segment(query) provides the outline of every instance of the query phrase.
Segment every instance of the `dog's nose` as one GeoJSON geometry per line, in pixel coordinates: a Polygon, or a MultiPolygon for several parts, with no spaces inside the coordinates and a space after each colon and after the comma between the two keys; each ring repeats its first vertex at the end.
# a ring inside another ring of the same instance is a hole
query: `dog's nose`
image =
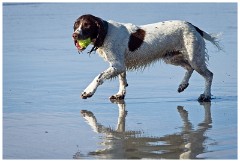
{"type": "Polygon", "coordinates": [[[78,33],[73,33],[72,36],[73,39],[76,40],[78,39],[78,33]]]}

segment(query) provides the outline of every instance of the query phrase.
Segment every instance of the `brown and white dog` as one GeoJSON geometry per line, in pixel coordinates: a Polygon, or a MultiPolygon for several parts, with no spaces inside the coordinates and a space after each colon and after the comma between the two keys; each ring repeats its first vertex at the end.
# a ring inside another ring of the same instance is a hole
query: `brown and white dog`
{"type": "Polygon", "coordinates": [[[95,92],[98,86],[102,84],[106,80],[118,76],[119,78],[120,85],[118,93],[110,97],[110,99],[124,99],[126,92],[126,87],[128,86],[126,78],[126,70],[143,69],[152,63],[162,59],[166,64],[171,64],[185,68],[186,72],[184,77],[178,88],[178,92],[182,92],[188,87],[190,78],[194,70],[204,77],[205,81],[205,92],[197,99],[200,101],[211,101],[211,88],[213,73],[207,69],[206,62],[208,56],[205,50],[205,43],[204,39],[209,41],[215,45],[218,49],[222,49],[218,44],[217,37],[212,34],[208,34],[197,27],[188,22],[180,20],[159,22],[158,23],[139,26],[131,24],[121,23],[113,21],[106,21],[89,14],[80,16],[74,23],[74,32],[72,36],[79,51],[82,51],[86,48],[82,48],[77,44],[77,40],[82,40],[90,38],[93,46],[90,52],[97,51],[105,60],[109,62],[110,67],[95,77],[95,78],[83,92],[80,96],[84,99],[91,97],[95,92]]]}

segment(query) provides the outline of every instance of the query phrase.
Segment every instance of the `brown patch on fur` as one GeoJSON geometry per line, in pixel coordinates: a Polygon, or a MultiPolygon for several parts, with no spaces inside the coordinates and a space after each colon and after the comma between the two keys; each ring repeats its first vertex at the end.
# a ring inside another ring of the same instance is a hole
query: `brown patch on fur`
{"type": "Polygon", "coordinates": [[[137,31],[131,34],[130,37],[128,44],[129,51],[133,52],[134,51],[138,49],[142,44],[144,40],[146,32],[144,31],[146,30],[141,29],[137,29],[137,31]]]}

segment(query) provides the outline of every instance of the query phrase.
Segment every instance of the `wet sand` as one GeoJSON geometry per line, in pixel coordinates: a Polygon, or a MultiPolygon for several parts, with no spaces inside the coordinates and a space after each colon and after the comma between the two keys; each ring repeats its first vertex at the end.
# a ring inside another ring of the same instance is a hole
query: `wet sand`
{"type": "Polygon", "coordinates": [[[228,4],[190,4],[166,4],[162,3],[151,4],[41,4],[3,4],[3,159],[156,159],[237,159],[237,21],[237,4],[228,4]],[[214,73],[214,77],[212,89],[213,99],[211,103],[198,103],[197,98],[203,92],[204,82],[203,78],[195,72],[190,80],[190,86],[182,93],[178,94],[177,89],[185,71],[181,68],[159,62],[143,71],[128,72],[127,76],[129,87],[127,87],[127,95],[125,101],[113,103],[107,98],[118,91],[118,80],[107,81],[101,86],[92,98],[85,100],[80,99],[80,94],[83,90],[97,74],[106,69],[108,65],[96,54],[87,55],[87,50],[79,56],[71,39],[73,23],[77,17],[86,13],[91,13],[107,20],[111,19],[121,22],[129,22],[140,25],[160,21],[179,19],[188,21],[205,31],[212,33],[223,32],[223,38],[221,42],[226,52],[218,51],[208,42],[207,47],[210,58],[208,65],[209,69],[214,73]],[[136,12],[132,12],[133,8],[136,12]]]}

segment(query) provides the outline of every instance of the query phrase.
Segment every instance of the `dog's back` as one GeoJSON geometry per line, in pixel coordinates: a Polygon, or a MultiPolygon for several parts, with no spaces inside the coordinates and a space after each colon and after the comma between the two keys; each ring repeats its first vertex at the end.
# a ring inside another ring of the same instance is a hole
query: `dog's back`
{"type": "MultiPolygon", "coordinates": [[[[182,53],[186,57],[188,57],[184,47],[184,36],[183,38],[184,33],[188,33],[195,32],[191,25],[184,21],[164,21],[166,22],[162,22],[140,26],[138,28],[135,32],[141,31],[138,29],[142,29],[145,33],[144,37],[139,37],[141,33],[137,35],[138,37],[134,43],[132,44],[141,42],[141,46],[140,44],[139,47],[132,50],[128,48],[126,50],[125,59],[126,67],[129,69],[134,69],[143,68],[156,61],[160,59],[164,59],[167,56],[169,56],[169,53],[176,54],[182,53]]],[[[197,35],[199,40],[203,38],[197,35]]],[[[130,42],[131,40],[131,36],[129,41],[130,42]]]]}

